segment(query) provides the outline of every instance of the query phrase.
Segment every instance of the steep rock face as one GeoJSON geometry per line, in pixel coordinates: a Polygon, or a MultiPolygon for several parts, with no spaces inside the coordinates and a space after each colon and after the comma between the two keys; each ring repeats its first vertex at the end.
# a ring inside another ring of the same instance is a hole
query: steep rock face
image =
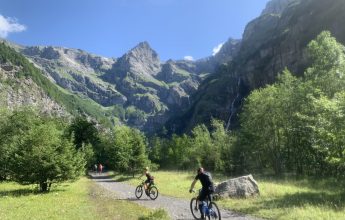
{"type": "Polygon", "coordinates": [[[272,0],[268,2],[265,9],[263,10],[261,15],[270,14],[280,14],[287,8],[289,4],[293,3],[297,3],[301,0],[272,0]]]}
{"type": "Polygon", "coordinates": [[[56,115],[62,117],[69,117],[70,115],[63,107],[58,104],[47,95],[32,79],[27,77],[23,77],[19,78],[17,75],[21,68],[10,63],[0,63],[0,105],[4,107],[5,106],[10,109],[14,109],[18,107],[32,107],[36,109],[45,114],[52,115],[56,115]]]}
{"type": "Polygon", "coordinates": [[[27,47],[22,50],[23,54],[30,58],[34,63],[42,68],[50,78],[60,86],[74,93],[78,93],[92,99],[103,106],[109,106],[117,104],[121,105],[126,101],[126,97],[116,91],[116,89],[111,85],[97,80],[97,74],[110,68],[115,61],[114,60],[89,54],[81,50],[53,47],[27,47]]]}
{"type": "Polygon", "coordinates": [[[13,46],[28,58],[38,67],[43,70],[46,75],[49,79],[68,91],[85,99],[91,99],[102,106],[107,107],[123,108],[126,113],[130,117],[119,118],[120,122],[148,131],[152,131],[167,120],[173,115],[186,109],[189,104],[189,96],[196,91],[203,78],[198,76],[196,63],[182,60],[178,61],[169,60],[165,63],[161,63],[157,53],[153,50],[147,42],[142,42],[118,59],[107,58],[91,54],[81,50],[47,46],[27,47],[13,46]]]}
{"type": "Polygon", "coordinates": [[[190,77],[190,73],[182,69],[178,68],[178,66],[172,61],[168,61],[168,62],[162,65],[162,71],[155,77],[158,79],[167,83],[180,82],[189,78],[190,77]]]}
{"type": "Polygon", "coordinates": [[[243,98],[247,96],[251,90],[255,89],[274,82],[278,73],[286,67],[294,73],[298,75],[302,74],[308,64],[305,49],[308,43],[324,30],[329,30],[341,43],[345,43],[345,26],[342,24],[345,19],[345,1],[341,0],[331,0],[327,1],[319,0],[305,0],[303,1],[272,1],[264,11],[262,15],[248,24],[244,32],[239,51],[229,64],[221,68],[213,75],[204,81],[200,86],[197,93],[192,98],[193,102],[190,109],[182,116],[170,121],[168,125],[178,131],[190,130],[195,124],[202,123],[209,123],[211,118],[218,118],[227,122],[227,126],[232,127],[236,124],[236,115],[241,106],[243,98]],[[279,2],[286,7],[282,9],[273,7],[273,5],[279,2]]]}
{"type": "Polygon", "coordinates": [[[241,40],[238,40],[230,38],[228,41],[223,44],[219,52],[214,55],[215,62],[218,64],[228,63],[228,62],[232,61],[237,54],[238,54],[241,44],[241,40]]]}
{"type": "Polygon", "coordinates": [[[241,40],[238,40],[230,38],[223,44],[219,52],[212,56],[202,59],[196,61],[196,72],[201,73],[214,73],[214,72],[219,65],[233,61],[233,60],[237,55],[241,46],[241,40]]]}
{"type": "Polygon", "coordinates": [[[139,75],[144,75],[142,76],[150,77],[157,74],[160,70],[160,60],[157,53],[153,50],[147,42],[141,42],[127,53],[117,60],[119,61],[114,65],[114,69],[121,74],[125,74],[129,72],[139,75]]]}
{"type": "MultiPolygon", "coordinates": [[[[345,43],[345,27],[341,25],[345,15],[345,2],[340,0],[331,0],[326,2],[319,0],[307,0],[303,1],[292,1],[285,9],[279,17],[274,28],[268,31],[261,40],[257,40],[259,33],[263,26],[268,26],[269,22],[261,20],[252,27],[255,33],[253,36],[243,43],[243,48],[250,48],[254,39],[261,44],[251,54],[245,50],[241,50],[241,55],[244,59],[240,59],[241,67],[236,67],[237,75],[243,76],[244,82],[252,89],[274,82],[276,75],[286,67],[293,72],[297,74],[302,74],[307,64],[307,58],[305,53],[305,49],[308,43],[324,30],[329,30],[340,42],[345,43]]],[[[262,16],[267,18],[267,15],[262,16]]]]}
{"type": "Polygon", "coordinates": [[[36,46],[32,47],[24,48],[23,53],[29,56],[36,56],[43,57],[46,59],[52,60],[53,59],[59,59],[60,57],[60,55],[58,51],[57,51],[52,47],[42,47],[36,46]]]}

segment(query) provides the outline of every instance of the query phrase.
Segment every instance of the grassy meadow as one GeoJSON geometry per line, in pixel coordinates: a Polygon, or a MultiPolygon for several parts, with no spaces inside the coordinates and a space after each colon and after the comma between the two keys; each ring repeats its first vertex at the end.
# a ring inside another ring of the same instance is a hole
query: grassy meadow
{"type": "MultiPolygon", "coordinates": [[[[299,219],[328,220],[345,219],[345,182],[330,179],[322,180],[300,179],[300,180],[289,178],[273,179],[254,176],[259,185],[261,195],[255,198],[243,199],[225,199],[216,202],[222,207],[239,212],[267,219],[299,219]]],[[[188,192],[191,183],[195,175],[193,172],[162,171],[152,172],[152,174],[161,194],[182,198],[191,199],[194,195],[188,192]]],[[[125,181],[133,185],[139,184],[138,176],[134,178],[121,175],[114,175],[114,179],[120,181],[125,181]]],[[[228,178],[221,175],[214,175],[214,181],[218,183],[228,178]]],[[[200,188],[199,183],[194,189],[200,188]]]]}
{"type": "MultiPolygon", "coordinates": [[[[50,193],[37,193],[35,186],[22,186],[12,182],[0,183],[0,220],[19,219],[141,219],[157,219],[156,215],[161,216],[165,213],[160,210],[155,212],[131,202],[116,199],[116,195],[104,190],[88,179],[83,178],[76,182],[55,186],[50,193]]],[[[261,195],[255,198],[243,199],[227,199],[216,201],[221,207],[267,219],[311,219],[315,220],[338,219],[344,219],[345,213],[345,191],[344,182],[330,179],[325,180],[295,179],[290,178],[274,179],[253,176],[259,184],[261,195]]],[[[195,195],[188,192],[191,183],[195,175],[193,172],[162,171],[152,172],[155,177],[155,181],[161,194],[188,199],[195,195]]],[[[125,182],[135,186],[141,182],[137,177],[126,176],[113,173],[113,178],[118,181],[125,182]]],[[[224,176],[214,175],[215,182],[220,182],[228,178],[224,176]]],[[[199,183],[195,188],[200,188],[199,183]]]]}
{"type": "Polygon", "coordinates": [[[156,213],[151,213],[149,209],[143,207],[131,202],[122,200],[116,200],[114,195],[100,188],[87,178],[83,178],[76,182],[67,184],[63,184],[53,188],[50,193],[37,193],[36,189],[34,185],[24,186],[11,182],[0,183],[0,220],[32,219],[84,219],[127,219],[132,220],[141,218],[144,219],[156,213]]]}

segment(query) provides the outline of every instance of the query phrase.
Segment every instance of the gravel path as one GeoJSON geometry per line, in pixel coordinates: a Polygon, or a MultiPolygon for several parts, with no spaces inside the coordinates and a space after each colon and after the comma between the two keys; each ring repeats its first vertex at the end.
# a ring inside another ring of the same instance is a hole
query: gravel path
{"type": "MultiPolygon", "coordinates": [[[[162,208],[166,210],[173,219],[186,220],[192,220],[194,219],[190,211],[189,206],[190,200],[186,200],[182,199],[165,196],[159,194],[158,198],[154,201],[145,195],[143,195],[139,200],[134,196],[135,187],[121,182],[116,182],[110,178],[105,174],[100,175],[91,175],[94,181],[101,186],[109,191],[113,192],[117,195],[117,199],[129,200],[149,208],[162,208]]],[[[222,219],[241,220],[259,220],[256,218],[251,217],[241,214],[235,213],[231,211],[225,210],[221,210],[222,219]]]]}

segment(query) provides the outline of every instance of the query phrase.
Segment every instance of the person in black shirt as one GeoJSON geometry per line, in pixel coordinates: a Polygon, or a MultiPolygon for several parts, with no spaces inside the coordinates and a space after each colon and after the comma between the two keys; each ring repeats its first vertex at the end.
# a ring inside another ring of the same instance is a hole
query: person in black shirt
{"type": "MultiPolygon", "coordinates": [[[[214,186],[211,175],[210,173],[204,171],[204,168],[200,167],[197,171],[197,175],[193,181],[190,188],[190,193],[192,192],[195,185],[198,180],[200,180],[202,187],[202,188],[199,194],[198,199],[200,201],[204,201],[207,197],[211,202],[211,195],[214,191],[214,186]]],[[[204,213],[202,213],[202,202],[201,204],[200,202],[199,207],[202,217],[203,219],[204,213]]]]}
{"type": "Polygon", "coordinates": [[[150,174],[149,169],[150,168],[146,167],[145,166],[143,174],[139,177],[139,180],[142,176],[146,176],[146,178],[144,186],[144,188],[147,195],[147,190],[149,186],[153,183],[154,177],[150,174]]]}

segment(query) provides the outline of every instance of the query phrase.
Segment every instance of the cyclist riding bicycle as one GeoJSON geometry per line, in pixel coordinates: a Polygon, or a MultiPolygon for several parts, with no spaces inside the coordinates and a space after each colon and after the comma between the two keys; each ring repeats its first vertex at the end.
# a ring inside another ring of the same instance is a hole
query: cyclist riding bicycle
{"type": "Polygon", "coordinates": [[[147,179],[145,181],[144,188],[147,195],[147,190],[149,186],[153,183],[154,179],[154,177],[150,174],[149,169],[150,168],[146,167],[145,166],[143,174],[138,178],[140,178],[145,175],[147,179]]]}
{"type": "MultiPolygon", "coordinates": [[[[204,168],[200,167],[197,171],[197,175],[193,181],[190,188],[189,192],[192,193],[193,191],[193,189],[197,181],[200,180],[202,187],[198,197],[198,201],[204,201],[207,197],[211,203],[211,194],[214,193],[214,186],[211,175],[210,173],[204,171],[204,168]]],[[[202,220],[204,217],[204,213],[202,213],[202,203],[203,202],[199,203],[199,208],[201,215],[202,220]]]]}

